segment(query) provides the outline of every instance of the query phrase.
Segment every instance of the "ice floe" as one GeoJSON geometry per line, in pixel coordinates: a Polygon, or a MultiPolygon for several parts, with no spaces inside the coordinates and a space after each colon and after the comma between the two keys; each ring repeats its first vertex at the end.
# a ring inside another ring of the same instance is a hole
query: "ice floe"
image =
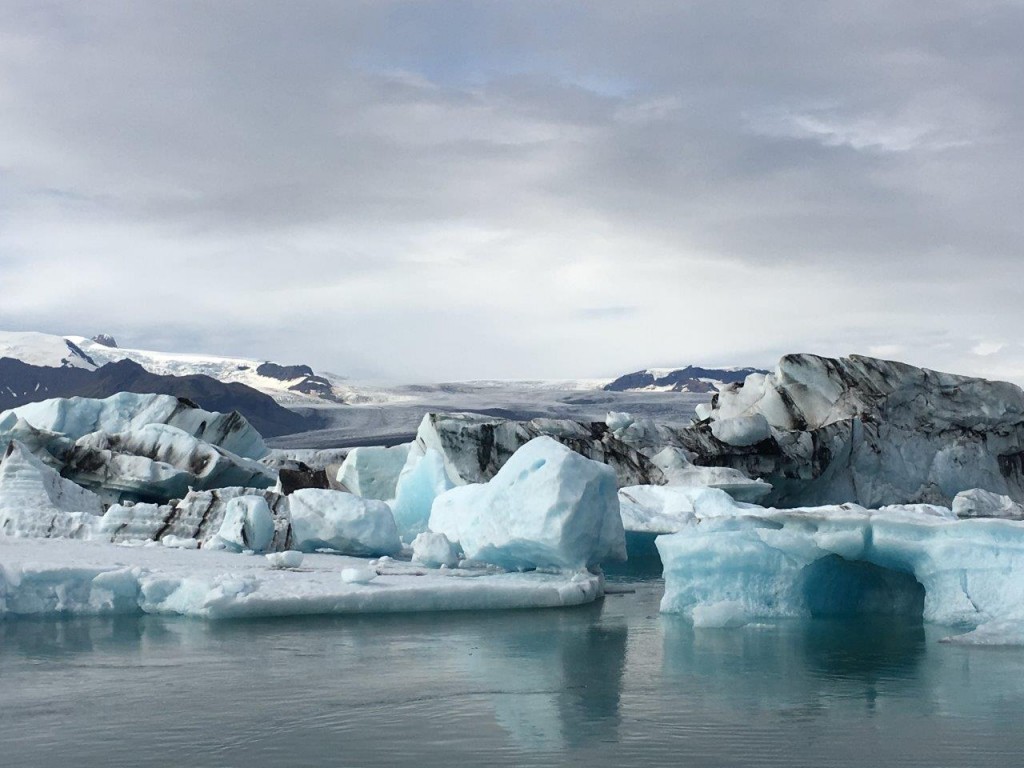
{"type": "Polygon", "coordinates": [[[602,595],[603,577],[588,573],[496,573],[491,571],[456,569],[426,570],[395,561],[379,562],[328,554],[306,554],[300,568],[280,568],[263,558],[212,550],[191,551],[164,547],[124,547],[101,542],[52,539],[16,539],[0,536],[0,618],[35,615],[96,615],[138,613],[174,614],[211,619],[304,615],[561,607],[591,602],[602,595]],[[342,576],[347,569],[366,574],[353,581],[342,576]]]}

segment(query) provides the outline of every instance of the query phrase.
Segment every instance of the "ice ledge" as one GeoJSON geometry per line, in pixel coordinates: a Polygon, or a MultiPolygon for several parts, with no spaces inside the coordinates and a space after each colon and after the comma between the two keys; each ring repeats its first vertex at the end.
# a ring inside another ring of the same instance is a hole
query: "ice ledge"
{"type": "Polygon", "coordinates": [[[215,619],[279,616],[565,607],[592,602],[603,595],[603,576],[588,573],[510,573],[457,569],[432,570],[385,559],[372,567],[379,574],[366,584],[343,581],[342,570],[366,568],[375,561],[327,554],[307,555],[298,569],[276,569],[264,558],[214,551],[172,549],[158,546],[126,547],[91,541],[14,539],[0,535],[0,619],[22,616],[55,615],[166,614],[215,619]]]}

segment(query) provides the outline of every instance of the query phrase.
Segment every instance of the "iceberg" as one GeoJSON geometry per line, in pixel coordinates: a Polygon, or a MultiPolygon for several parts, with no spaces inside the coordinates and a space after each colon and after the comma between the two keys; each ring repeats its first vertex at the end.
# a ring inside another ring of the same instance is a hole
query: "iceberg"
{"type": "Polygon", "coordinates": [[[455,486],[446,469],[444,458],[437,450],[430,448],[423,451],[417,446],[413,446],[406,463],[397,482],[395,498],[391,504],[395,521],[403,541],[410,542],[420,533],[426,531],[433,503],[436,498],[455,486]]]}
{"type": "Polygon", "coordinates": [[[733,468],[750,477],[761,477],[774,487],[764,503],[783,507],[814,506],[851,502],[872,508],[896,504],[926,503],[949,507],[958,492],[978,488],[1024,503],[1024,391],[1012,384],[937,372],[900,363],[859,356],[835,359],[808,355],[784,355],[773,374],[750,374],[742,384],[729,384],[705,406],[698,406],[699,424],[669,433],[669,444],[686,449],[698,464],[733,468]]]}
{"type": "Polygon", "coordinates": [[[229,506],[237,499],[245,499],[247,507],[261,500],[270,513],[274,528],[272,540],[264,549],[268,551],[283,551],[291,548],[291,531],[288,498],[265,489],[233,487],[203,491],[191,491],[174,504],[124,503],[111,506],[100,521],[96,537],[115,543],[138,541],[157,541],[167,536],[195,540],[201,548],[213,542],[222,530],[229,506]]]}
{"type": "Polygon", "coordinates": [[[319,549],[330,549],[346,555],[394,555],[401,551],[401,543],[390,507],[382,501],[361,498],[352,494],[339,491],[315,489],[301,489],[287,497],[291,524],[291,544],[294,549],[305,552],[313,552],[319,549]]]}
{"type": "Polygon", "coordinates": [[[666,590],[660,607],[664,612],[687,615],[707,627],[717,618],[730,625],[757,618],[866,614],[913,614],[936,624],[975,629],[994,621],[1024,620],[1024,522],[997,519],[957,519],[949,509],[908,506],[871,510],[851,504],[813,508],[771,509],[736,504],[730,515],[718,499],[694,500],[694,518],[676,532],[656,539],[664,567],[666,590]]]}
{"type": "Polygon", "coordinates": [[[89,491],[62,477],[54,470],[35,457],[20,443],[13,441],[7,445],[0,467],[0,532],[7,535],[29,537],[52,536],[79,538],[88,536],[104,511],[100,498],[89,491]]]}
{"type": "Polygon", "coordinates": [[[399,478],[409,458],[411,443],[390,447],[357,447],[352,449],[345,458],[337,474],[337,480],[345,490],[365,498],[387,501],[395,498],[399,478]]]}
{"type": "Polygon", "coordinates": [[[460,545],[468,559],[510,569],[550,568],[576,570],[599,566],[603,561],[625,561],[625,540],[618,504],[615,472],[605,464],[585,458],[550,437],[543,436],[534,439],[518,450],[487,483],[460,486],[443,493],[434,500],[429,519],[429,529],[460,545]]]}
{"type": "Polygon", "coordinates": [[[958,518],[991,517],[1020,520],[1024,518],[1024,506],[1016,502],[1008,496],[992,493],[981,489],[971,489],[958,493],[954,498],[952,504],[952,511],[958,518]]]}
{"type": "Polygon", "coordinates": [[[0,440],[18,440],[33,454],[67,478],[98,493],[108,504],[125,500],[162,503],[182,496],[191,488],[203,489],[242,485],[267,488],[275,483],[276,473],[256,460],[267,451],[259,435],[237,412],[227,415],[208,412],[171,396],[120,394],[104,400],[81,398],[57,399],[26,405],[0,414],[0,440]]]}
{"type": "Polygon", "coordinates": [[[94,399],[77,397],[52,399],[28,404],[0,413],[0,438],[21,419],[37,429],[63,435],[73,441],[95,432],[117,433],[133,431],[150,424],[164,424],[175,427],[204,442],[217,446],[238,456],[257,460],[267,455],[268,450],[258,432],[237,412],[226,414],[205,411],[189,401],[168,395],[150,395],[123,392],[104,399],[94,399]]]}
{"type": "Polygon", "coordinates": [[[231,486],[269,487],[275,483],[275,476],[257,461],[240,457],[224,449],[197,439],[181,429],[163,424],[147,424],[133,431],[117,433],[95,432],[79,438],[67,453],[63,453],[66,474],[82,485],[149,501],[179,498],[192,488],[201,490],[231,486]]]}
{"type": "Polygon", "coordinates": [[[259,496],[240,496],[229,501],[225,510],[224,517],[220,527],[208,546],[228,549],[238,552],[250,550],[256,553],[264,553],[273,543],[275,528],[273,516],[265,499],[259,496]]]}
{"type": "Polygon", "coordinates": [[[464,413],[426,414],[419,427],[413,450],[425,451],[432,449],[443,457],[446,472],[454,484],[482,483],[492,479],[517,450],[538,436],[546,436],[554,439],[587,458],[604,463],[613,468],[620,486],[644,484],[663,484],[666,478],[644,453],[618,439],[603,422],[586,423],[557,419],[537,419],[519,422],[464,413]]]}
{"type": "Polygon", "coordinates": [[[432,568],[457,566],[462,558],[460,548],[441,533],[423,532],[416,536],[412,544],[412,562],[421,564],[432,568]]]}

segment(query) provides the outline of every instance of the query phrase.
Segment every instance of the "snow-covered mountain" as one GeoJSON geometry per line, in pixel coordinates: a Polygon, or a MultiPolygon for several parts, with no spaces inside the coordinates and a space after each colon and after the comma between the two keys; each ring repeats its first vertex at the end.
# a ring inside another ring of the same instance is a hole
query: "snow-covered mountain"
{"type": "Polygon", "coordinates": [[[68,338],[60,336],[35,332],[8,332],[0,331],[0,358],[8,358],[20,361],[28,365],[58,368],[78,368],[93,370],[98,367],[97,363],[80,347],[68,338]]]}
{"type": "Polygon", "coordinates": [[[242,358],[190,353],[173,353],[118,347],[112,336],[102,335],[91,339],[78,336],[69,336],[65,339],[80,349],[99,365],[126,359],[137,363],[150,372],[161,375],[183,376],[200,374],[209,376],[225,383],[241,383],[270,395],[283,404],[304,404],[310,401],[341,401],[342,397],[328,378],[317,374],[307,365],[284,366],[273,362],[242,358]]]}
{"type": "Polygon", "coordinates": [[[719,390],[726,384],[742,382],[750,373],[767,373],[768,371],[748,367],[742,368],[706,368],[690,365],[682,368],[652,368],[623,375],[603,387],[607,391],[619,392],[638,391],[709,393],[719,390]]]}
{"type": "Polygon", "coordinates": [[[283,405],[313,405],[325,402],[343,402],[352,395],[338,377],[318,375],[307,365],[286,366],[267,361],[201,354],[173,353],[118,347],[112,337],[102,334],[91,339],[83,336],[62,336],[31,332],[0,332],[0,358],[10,358],[33,366],[95,370],[109,363],[129,360],[138,364],[148,372],[163,376],[184,376],[205,375],[227,384],[237,383],[246,385],[271,396],[283,405]]]}

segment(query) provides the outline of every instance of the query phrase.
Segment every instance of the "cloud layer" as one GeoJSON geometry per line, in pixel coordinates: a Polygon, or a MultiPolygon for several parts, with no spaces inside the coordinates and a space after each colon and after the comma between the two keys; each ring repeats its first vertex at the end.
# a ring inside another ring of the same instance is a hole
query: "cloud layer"
{"type": "Polygon", "coordinates": [[[0,1],[0,327],[71,333],[111,332],[133,345],[268,357],[348,374],[401,379],[609,375],[644,366],[698,363],[770,364],[781,352],[875,353],[962,372],[1024,380],[1024,349],[1015,331],[1024,319],[1020,285],[1024,276],[1024,97],[1017,81],[1024,68],[1024,7],[1018,2],[791,2],[762,7],[739,2],[548,3],[85,3],[0,1]]]}

